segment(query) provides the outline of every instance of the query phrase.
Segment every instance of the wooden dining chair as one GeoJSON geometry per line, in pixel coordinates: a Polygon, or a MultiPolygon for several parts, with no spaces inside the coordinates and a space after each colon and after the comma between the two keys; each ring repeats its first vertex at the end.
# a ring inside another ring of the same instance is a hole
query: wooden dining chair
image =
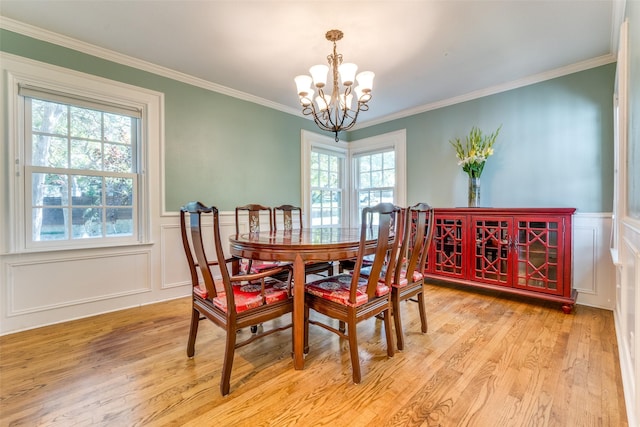
{"type": "Polygon", "coordinates": [[[392,216],[400,214],[401,209],[387,202],[371,207],[363,208],[359,249],[353,273],[344,273],[305,284],[304,343],[305,354],[309,349],[309,324],[320,326],[348,340],[349,344],[353,383],[360,383],[361,377],[357,335],[357,323],[373,317],[379,317],[383,319],[387,348],[387,355],[391,358],[394,354],[394,348],[391,327],[391,319],[390,284],[397,259],[392,255],[398,237],[397,221],[392,221],[392,216]],[[366,244],[369,239],[375,239],[375,254],[367,280],[360,273],[367,250],[372,248],[366,244]],[[320,320],[310,319],[310,309],[346,324],[346,331],[342,331],[320,320]],[[372,218],[378,218],[377,228],[371,225],[372,218]]]}
{"type": "MultiPolygon", "coordinates": [[[[241,233],[240,224],[246,219],[250,233],[258,233],[262,232],[267,233],[273,229],[273,222],[274,220],[272,208],[259,204],[249,204],[242,206],[235,207],[235,222],[236,234],[241,233]],[[261,222],[262,216],[268,216],[268,223],[261,222]]],[[[241,270],[254,273],[273,268],[282,265],[282,263],[270,261],[255,260],[249,259],[245,259],[241,261],[241,270]]]]}
{"type": "MultiPolygon", "coordinates": [[[[286,232],[294,232],[294,230],[303,230],[302,208],[288,204],[273,207],[273,230],[283,229],[286,232]]],[[[318,275],[329,275],[333,274],[333,262],[314,262],[310,261],[305,264],[305,276],[313,274],[318,275]]]]}
{"type": "Polygon", "coordinates": [[[259,332],[242,341],[238,341],[238,331],[243,328],[252,327],[292,312],[291,280],[284,282],[271,277],[286,271],[287,267],[279,267],[254,274],[239,274],[239,259],[235,257],[225,258],[220,233],[218,210],[214,207],[207,207],[199,202],[191,202],[180,209],[180,220],[182,240],[192,279],[192,315],[187,350],[188,357],[193,357],[195,353],[195,343],[200,319],[206,318],[226,331],[226,336],[220,390],[223,396],[230,392],[230,381],[235,349],[276,332],[291,328],[292,323],[259,332]],[[213,244],[215,248],[215,261],[210,261],[205,250],[202,233],[202,215],[211,215],[213,223],[213,244]],[[212,267],[217,267],[222,277],[218,280],[214,279],[212,267]],[[189,218],[190,240],[186,222],[187,214],[189,218]],[[199,282],[198,269],[203,280],[203,287],[199,282]]]}
{"type": "Polygon", "coordinates": [[[406,210],[406,219],[404,227],[404,234],[398,260],[391,286],[392,315],[393,314],[397,346],[398,350],[404,350],[404,338],[400,302],[405,301],[417,302],[420,316],[422,333],[426,333],[428,329],[424,297],[424,271],[426,263],[426,259],[433,237],[434,209],[425,203],[419,203],[406,210]]]}

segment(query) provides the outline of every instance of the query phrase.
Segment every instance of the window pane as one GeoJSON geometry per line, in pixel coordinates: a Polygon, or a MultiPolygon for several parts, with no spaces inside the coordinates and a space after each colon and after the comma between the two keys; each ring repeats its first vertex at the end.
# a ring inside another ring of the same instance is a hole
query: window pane
{"type": "Polygon", "coordinates": [[[391,151],[389,152],[384,153],[384,157],[383,164],[384,169],[395,169],[395,152],[391,151]]]}
{"type": "Polygon", "coordinates": [[[384,174],[383,179],[382,186],[387,187],[393,187],[395,184],[395,170],[386,170],[382,173],[384,174]]]}
{"type": "Polygon", "coordinates": [[[78,169],[102,170],[102,146],[101,142],[80,140],[71,140],[71,168],[78,169]]]}
{"type": "Polygon", "coordinates": [[[102,112],[71,106],[70,109],[70,134],[72,137],[97,140],[102,140],[102,112]]]}
{"type": "Polygon", "coordinates": [[[131,173],[133,163],[131,146],[116,144],[104,143],[104,170],[109,171],[127,173],[131,173]]]}
{"type": "Polygon", "coordinates": [[[72,208],[72,227],[73,233],[72,238],[85,238],[102,237],[102,208],[72,208]]]}
{"type": "Polygon", "coordinates": [[[66,209],[58,208],[36,208],[32,210],[32,221],[33,225],[32,230],[32,240],[35,241],[62,240],[68,239],[68,229],[66,225],[67,220],[65,216],[66,209]]]}
{"type": "Polygon", "coordinates": [[[123,144],[131,144],[132,136],[132,123],[133,119],[130,117],[107,113],[104,113],[104,140],[112,142],[117,142],[123,144]]]}
{"type": "Polygon", "coordinates": [[[107,221],[106,234],[109,236],[131,236],[133,232],[133,209],[129,208],[106,208],[106,215],[107,221]]]}
{"type": "Polygon", "coordinates": [[[75,206],[81,205],[90,206],[97,206],[102,204],[102,177],[96,176],[72,175],[72,204],[75,206]]]}
{"type": "Polygon", "coordinates": [[[34,173],[32,176],[32,206],[64,206],[68,205],[68,180],[67,175],[38,173],[34,173]]]}
{"type": "Polygon", "coordinates": [[[106,206],[133,206],[133,178],[116,178],[108,177],[105,178],[106,200],[106,206]]]}
{"type": "Polygon", "coordinates": [[[37,166],[41,166],[59,168],[64,168],[68,167],[68,146],[67,139],[63,138],[44,135],[34,134],[32,144],[32,157],[31,164],[37,166]]]}
{"type": "Polygon", "coordinates": [[[31,114],[32,128],[33,132],[61,135],[68,135],[68,106],[63,104],[40,100],[32,98],[31,102],[32,116],[31,114]]]}

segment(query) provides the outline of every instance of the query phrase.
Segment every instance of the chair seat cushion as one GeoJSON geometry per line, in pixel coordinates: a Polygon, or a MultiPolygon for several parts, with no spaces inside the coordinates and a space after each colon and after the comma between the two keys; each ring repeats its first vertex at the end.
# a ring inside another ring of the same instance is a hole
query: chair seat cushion
{"type": "MultiPolygon", "coordinates": [[[[239,313],[254,308],[259,307],[263,305],[263,300],[260,292],[261,288],[260,282],[246,283],[233,285],[234,298],[236,307],[236,312],[239,313]]],[[[265,284],[265,303],[269,304],[288,299],[287,287],[287,283],[274,279],[269,279],[265,284]]],[[[227,312],[227,300],[225,292],[219,292],[217,297],[212,299],[214,305],[225,312],[227,312]]]]}
{"type": "MultiPolygon", "coordinates": [[[[251,273],[259,273],[269,269],[275,268],[291,264],[287,262],[269,261],[265,261],[255,260],[251,264],[251,273]]],[[[240,270],[242,273],[246,273],[248,264],[247,260],[243,260],[240,270]]]]}
{"type": "MultiPolygon", "coordinates": [[[[394,287],[398,288],[407,286],[409,282],[407,278],[407,273],[405,269],[403,269],[400,274],[400,281],[397,283],[392,283],[392,287],[394,287]]],[[[423,279],[423,274],[418,271],[414,271],[414,272],[412,276],[412,283],[418,282],[419,281],[423,279]]]]}
{"type": "MultiPolygon", "coordinates": [[[[351,274],[346,273],[321,279],[309,283],[305,285],[306,292],[312,295],[332,301],[343,305],[352,306],[358,306],[368,302],[368,297],[366,290],[367,280],[361,277],[359,280],[359,285],[357,290],[355,303],[349,303],[350,286],[352,278],[351,274]]],[[[389,288],[383,283],[378,282],[376,290],[376,296],[382,296],[389,293],[389,288]]]]}

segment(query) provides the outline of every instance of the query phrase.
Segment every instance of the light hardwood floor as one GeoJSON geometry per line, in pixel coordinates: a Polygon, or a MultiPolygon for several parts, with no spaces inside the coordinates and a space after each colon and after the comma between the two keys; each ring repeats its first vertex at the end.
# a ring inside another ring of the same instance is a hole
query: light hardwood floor
{"type": "Polygon", "coordinates": [[[290,331],[279,333],[237,351],[231,381],[231,395],[221,398],[219,390],[223,340],[222,330],[202,320],[194,359],[186,358],[186,347],[191,303],[187,298],[117,312],[0,337],[0,425],[49,426],[322,426],[606,426],[619,427],[627,425],[612,312],[578,305],[572,315],[563,315],[557,304],[538,302],[491,292],[465,290],[459,287],[426,285],[429,332],[421,335],[416,304],[402,304],[407,333],[406,350],[387,359],[381,320],[371,319],[358,327],[364,381],[358,385],[352,384],[347,343],[323,329],[311,326],[310,351],[303,371],[292,369],[290,331]]]}

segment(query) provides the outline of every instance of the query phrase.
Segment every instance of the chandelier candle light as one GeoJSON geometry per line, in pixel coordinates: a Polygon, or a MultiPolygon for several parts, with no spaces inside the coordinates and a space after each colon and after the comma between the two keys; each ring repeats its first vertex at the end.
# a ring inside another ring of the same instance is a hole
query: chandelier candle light
{"type": "Polygon", "coordinates": [[[371,98],[374,73],[370,71],[361,72],[356,77],[357,65],[352,63],[343,63],[342,55],[337,53],[336,42],[344,37],[342,31],[333,29],[327,32],[326,37],[333,45],[333,53],[326,57],[331,68],[333,81],[331,94],[325,94],[324,89],[327,84],[327,77],[329,69],[328,65],[315,65],[309,69],[311,76],[305,75],[300,75],[294,78],[298,93],[303,115],[311,115],[320,129],[335,133],[335,142],[339,142],[338,133],[350,129],[356,124],[356,120],[360,111],[365,111],[369,109],[367,103],[371,98]],[[314,100],[314,91],[311,87],[312,82],[318,94],[314,100]],[[356,105],[354,110],[353,103],[353,91],[356,96],[356,105]],[[340,92],[339,81],[344,87],[344,91],[340,92]],[[358,85],[353,89],[355,79],[358,85]]]}
{"type": "Polygon", "coordinates": [[[480,178],[486,161],[494,152],[493,147],[502,126],[502,124],[493,134],[483,136],[482,131],[476,127],[472,128],[464,143],[458,138],[449,141],[451,145],[455,148],[458,161],[458,165],[462,165],[463,171],[467,173],[469,178],[468,199],[468,207],[480,207],[480,178]]]}

